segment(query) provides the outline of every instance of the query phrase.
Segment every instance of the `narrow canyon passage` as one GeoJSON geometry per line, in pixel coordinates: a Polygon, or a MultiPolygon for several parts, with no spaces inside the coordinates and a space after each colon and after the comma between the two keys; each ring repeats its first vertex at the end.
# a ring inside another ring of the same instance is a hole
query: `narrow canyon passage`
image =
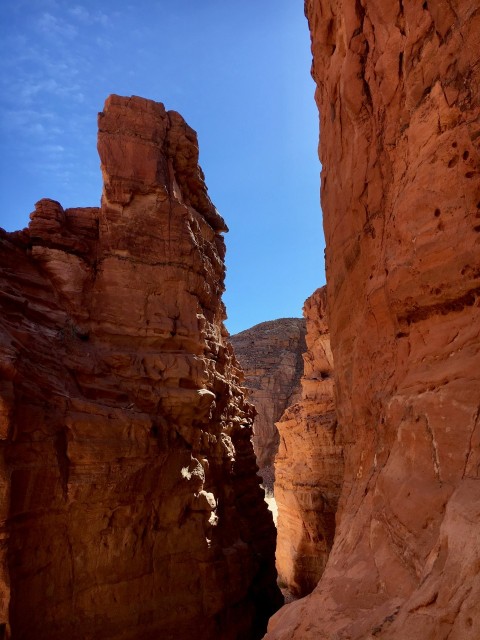
{"type": "Polygon", "coordinates": [[[257,410],[254,426],[254,447],[268,503],[277,525],[276,564],[279,584],[289,600],[307,595],[314,589],[322,574],[333,543],[335,528],[335,517],[343,479],[343,451],[338,438],[334,396],[334,375],[326,306],[326,287],[319,289],[304,303],[304,319],[292,318],[266,322],[231,337],[231,342],[244,372],[248,398],[257,410]]]}
{"type": "Polygon", "coordinates": [[[319,640],[478,640],[480,633],[480,10],[478,0],[385,0],[306,0],[321,128],[321,188],[326,240],[327,284],[305,301],[305,320],[286,318],[232,337],[247,379],[264,381],[243,388],[243,376],[224,324],[225,224],[209,197],[198,159],[197,136],[180,115],[149,99],[111,95],[99,116],[98,144],[103,180],[101,207],[64,208],[52,199],[39,200],[26,230],[0,234],[0,637],[11,640],[319,640]],[[254,445],[269,488],[275,463],[278,536],[258,478],[254,445]],[[265,366],[252,356],[252,342],[261,348],[280,385],[271,384],[265,366]],[[254,410],[248,398],[256,400],[261,426],[252,445],[254,410]],[[278,582],[300,598],[284,606],[278,582]],[[259,328],[275,336],[273,351],[259,334],[259,328]]]}

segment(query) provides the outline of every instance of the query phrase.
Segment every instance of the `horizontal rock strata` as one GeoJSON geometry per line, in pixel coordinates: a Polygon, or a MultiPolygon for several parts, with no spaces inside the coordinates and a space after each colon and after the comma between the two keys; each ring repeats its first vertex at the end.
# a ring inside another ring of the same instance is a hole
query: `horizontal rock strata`
{"type": "Polygon", "coordinates": [[[335,368],[337,418],[345,453],[345,473],[334,545],[321,581],[311,595],[283,609],[270,623],[267,639],[311,640],[315,639],[475,640],[480,637],[480,272],[480,9],[473,0],[409,2],[366,0],[307,0],[306,9],[312,35],[313,67],[321,119],[322,203],[325,226],[329,323],[335,368]]]}
{"type": "Polygon", "coordinates": [[[333,542],[335,530],[335,518],[343,477],[343,462],[342,447],[338,440],[334,393],[333,360],[330,344],[326,306],[326,287],[315,292],[306,302],[304,308],[307,351],[304,355],[304,374],[301,380],[302,396],[301,401],[288,408],[277,425],[280,437],[280,445],[275,461],[275,497],[278,509],[276,564],[280,580],[296,596],[303,596],[311,592],[317,584],[324,570],[333,542]]]}
{"type": "Polygon", "coordinates": [[[275,528],[260,490],[251,442],[253,411],[239,387],[238,368],[223,325],[224,222],[210,202],[199,165],[196,135],[178,114],[145,99],[110,96],[99,118],[98,148],[105,182],[101,208],[63,209],[56,201],[40,200],[26,231],[0,235],[1,283],[0,349],[1,385],[0,421],[1,429],[1,623],[12,639],[58,640],[115,639],[239,639],[260,637],[279,600],[274,567],[275,528]]]}
{"type": "Polygon", "coordinates": [[[245,375],[244,384],[247,390],[248,400],[255,406],[257,413],[254,425],[254,447],[260,469],[272,466],[278,448],[279,438],[275,424],[287,407],[298,400],[301,394],[300,380],[303,369],[302,353],[305,349],[305,321],[301,318],[284,318],[258,324],[231,337],[231,342],[245,375]]]}

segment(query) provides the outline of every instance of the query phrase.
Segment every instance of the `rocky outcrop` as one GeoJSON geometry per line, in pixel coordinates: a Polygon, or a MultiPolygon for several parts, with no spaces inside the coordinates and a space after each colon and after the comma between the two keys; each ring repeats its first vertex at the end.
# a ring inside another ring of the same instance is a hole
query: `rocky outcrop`
{"type": "Polygon", "coordinates": [[[313,594],[283,609],[270,623],[267,639],[368,638],[406,640],[473,640],[480,637],[480,408],[480,64],[480,13],[477,1],[427,2],[307,0],[306,8],[312,34],[313,70],[321,119],[322,202],[326,240],[329,323],[335,368],[337,424],[344,445],[345,471],[334,544],[323,576],[313,594]]]}
{"type": "Polygon", "coordinates": [[[274,571],[275,528],[260,490],[251,442],[253,411],[240,390],[237,365],[223,325],[224,222],[210,202],[199,165],[196,135],[178,114],[146,99],[110,96],[99,118],[98,148],[105,182],[101,208],[66,209],[50,199],[38,202],[27,231],[1,235],[1,456],[2,526],[0,595],[3,632],[16,638],[40,640],[102,638],[239,639],[259,637],[279,600],[274,571]]]}
{"type": "Polygon", "coordinates": [[[255,418],[253,443],[260,470],[271,466],[278,448],[279,438],[275,423],[289,405],[297,401],[301,394],[300,380],[303,368],[302,354],[305,349],[305,321],[301,318],[284,318],[258,324],[231,337],[231,342],[244,373],[248,399],[255,407],[257,414],[255,418]]]}
{"type": "Polygon", "coordinates": [[[305,303],[306,335],[307,351],[304,355],[304,374],[301,380],[302,390],[302,400],[288,408],[277,425],[280,437],[280,445],[275,461],[275,495],[278,511],[276,563],[280,581],[295,595],[303,596],[311,592],[317,584],[323,572],[332,546],[335,530],[335,519],[343,476],[342,448],[338,441],[334,394],[333,360],[328,329],[326,303],[326,286],[315,292],[305,303]]]}

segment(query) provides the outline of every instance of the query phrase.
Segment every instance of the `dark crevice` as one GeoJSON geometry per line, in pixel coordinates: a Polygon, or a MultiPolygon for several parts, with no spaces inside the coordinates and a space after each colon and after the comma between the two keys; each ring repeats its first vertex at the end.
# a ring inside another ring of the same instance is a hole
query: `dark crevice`
{"type": "Polygon", "coordinates": [[[445,302],[427,306],[414,308],[402,316],[398,316],[399,323],[409,325],[426,319],[434,315],[446,315],[453,312],[457,312],[461,311],[465,308],[474,305],[476,300],[480,295],[480,286],[469,291],[462,296],[454,299],[446,300],[445,302]]]}
{"type": "Polygon", "coordinates": [[[58,467],[60,474],[62,489],[64,498],[67,498],[70,464],[67,452],[67,448],[68,446],[66,429],[63,429],[56,433],[55,442],[55,448],[58,467]]]}

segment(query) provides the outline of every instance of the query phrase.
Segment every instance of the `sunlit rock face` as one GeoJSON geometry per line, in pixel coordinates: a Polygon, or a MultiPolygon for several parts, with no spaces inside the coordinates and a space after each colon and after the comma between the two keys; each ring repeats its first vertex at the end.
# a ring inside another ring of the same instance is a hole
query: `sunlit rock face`
{"type": "Polygon", "coordinates": [[[324,570],[333,542],[335,530],[335,518],[343,477],[343,455],[337,428],[334,394],[334,367],[329,335],[326,304],[326,286],[315,292],[306,302],[304,308],[307,350],[304,356],[304,374],[301,380],[302,391],[301,400],[287,409],[277,424],[280,437],[280,445],[275,460],[275,497],[278,509],[276,564],[280,580],[294,595],[303,596],[311,592],[317,584],[324,570]]]}
{"type": "Polygon", "coordinates": [[[224,224],[208,197],[198,159],[197,137],[179,115],[145,99],[110,96],[100,117],[98,145],[104,180],[101,208],[66,209],[50,199],[38,202],[27,231],[1,235],[1,421],[2,563],[0,567],[1,621],[12,638],[37,639],[237,639],[261,637],[268,617],[279,604],[274,565],[275,529],[260,488],[251,441],[253,412],[239,388],[238,369],[223,326],[224,224]]]}
{"type": "Polygon", "coordinates": [[[283,318],[258,324],[231,337],[236,356],[244,372],[245,377],[244,384],[247,390],[248,399],[255,407],[257,414],[255,418],[253,443],[260,471],[264,468],[271,466],[278,448],[279,438],[275,424],[287,407],[298,400],[301,394],[300,380],[303,368],[302,354],[305,350],[305,321],[301,318],[283,318]]]}
{"type": "Polygon", "coordinates": [[[332,639],[473,640],[480,637],[480,430],[479,407],[480,371],[480,71],[480,14],[478,2],[470,0],[422,2],[307,0],[306,9],[312,35],[313,69],[321,120],[322,204],[327,244],[327,276],[329,323],[335,371],[337,421],[345,453],[345,472],[334,544],[324,574],[313,594],[283,609],[270,623],[267,639],[332,639]]]}

